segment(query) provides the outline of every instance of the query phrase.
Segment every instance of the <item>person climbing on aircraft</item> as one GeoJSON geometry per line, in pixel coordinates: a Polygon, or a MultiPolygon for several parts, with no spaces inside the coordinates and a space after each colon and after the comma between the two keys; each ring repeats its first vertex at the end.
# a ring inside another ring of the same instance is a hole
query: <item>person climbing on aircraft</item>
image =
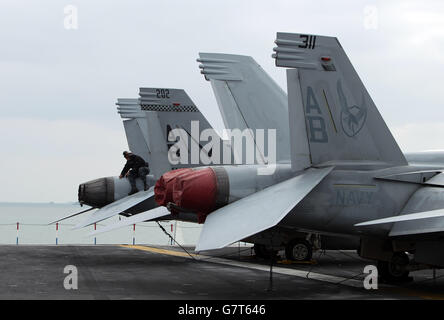
{"type": "Polygon", "coordinates": [[[126,176],[129,180],[131,185],[131,192],[127,195],[131,195],[138,192],[136,185],[136,178],[139,177],[142,179],[144,186],[144,190],[147,191],[146,175],[148,175],[150,171],[149,169],[149,165],[143,158],[128,151],[124,151],[123,154],[124,157],[127,161],[119,177],[121,179],[126,176]]]}

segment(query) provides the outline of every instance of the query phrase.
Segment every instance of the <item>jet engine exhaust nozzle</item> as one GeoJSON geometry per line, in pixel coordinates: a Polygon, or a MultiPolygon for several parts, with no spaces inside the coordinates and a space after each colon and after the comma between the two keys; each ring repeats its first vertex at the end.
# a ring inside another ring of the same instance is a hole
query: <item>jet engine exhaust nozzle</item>
{"type": "Polygon", "coordinates": [[[80,184],[78,190],[78,199],[80,204],[85,204],[90,206],[99,208],[104,206],[114,201],[114,181],[112,177],[106,177],[93,180],[80,184]]]}

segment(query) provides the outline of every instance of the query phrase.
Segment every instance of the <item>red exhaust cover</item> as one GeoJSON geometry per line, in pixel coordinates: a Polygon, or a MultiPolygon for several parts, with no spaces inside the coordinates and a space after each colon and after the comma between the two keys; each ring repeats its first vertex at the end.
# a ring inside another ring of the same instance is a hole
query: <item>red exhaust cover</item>
{"type": "Polygon", "coordinates": [[[215,207],[217,188],[216,176],[214,172],[211,168],[206,168],[185,173],[175,177],[175,180],[173,190],[173,199],[175,204],[180,207],[198,213],[199,217],[199,223],[204,222],[206,214],[210,213],[215,207]]]}
{"type": "Polygon", "coordinates": [[[173,193],[174,179],[178,176],[182,174],[186,173],[193,170],[190,168],[183,168],[181,169],[173,170],[166,173],[161,176],[157,181],[154,188],[155,198],[156,203],[162,206],[166,206],[168,202],[173,202],[173,193]]]}

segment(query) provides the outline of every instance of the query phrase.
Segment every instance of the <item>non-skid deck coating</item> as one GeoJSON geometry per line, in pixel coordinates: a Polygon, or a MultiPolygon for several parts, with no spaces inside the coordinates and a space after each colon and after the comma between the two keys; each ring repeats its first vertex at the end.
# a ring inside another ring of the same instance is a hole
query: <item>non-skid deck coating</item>
{"type": "Polygon", "coordinates": [[[198,255],[192,258],[178,248],[141,246],[21,246],[0,246],[0,299],[233,299],[237,300],[242,299],[444,299],[444,272],[439,269],[436,273],[436,280],[432,280],[432,270],[414,272],[415,282],[398,286],[381,285],[378,290],[365,290],[360,284],[363,278],[362,272],[365,265],[370,263],[349,252],[328,252],[324,255],[314,255],[318,262],[314,265],[291,265],[275,264],[273,268],[273,291],[269,292],[269,267],[266,261],[250,256],[250,248],[229,248],[213,253],[214,257],[198,255]],[[78,290],[65,290],[63,283],[66,276],[63,272],[66,265],[75,265],[78,271],[78,290]]]}

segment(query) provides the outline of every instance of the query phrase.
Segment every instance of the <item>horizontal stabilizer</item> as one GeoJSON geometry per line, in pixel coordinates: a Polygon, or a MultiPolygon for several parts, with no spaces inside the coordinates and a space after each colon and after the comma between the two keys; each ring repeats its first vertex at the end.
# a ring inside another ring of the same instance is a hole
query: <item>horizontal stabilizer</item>
{"type": "Polygon", "coordinates": [[[92,208],[89,208],[80,212],[66,216],[60,219],[55,221],[48,224],[49,225],[60,222],[61,221],[68,219],[73,217],[90,211],[97,208],[93,207],[90,207],[92,208]]]}
{"type": "Polygon", "coordinates": [[[117,110],[121,117],[125,119],[144,118],[145,116],[141,109],[139,102],[139,99],[131,99],[119,98],[116,104],[118,106],[117,110]]]}
{"type": "Polygon", "coordinates": [[[319,169],[311,168],[297,176],[280,183],[274,185],[223,207],[208,215],[202,229],[198,243],[195,250],[196,252],[221,248],[230,244],[275,226],[315,187],[332,171],[333,167],[319,169]]]}
{"type": "Polygon", "coordinates": [[[85,220],[75,226],[73,229],[78,229],[101,221],[111,217],[117,215],[147,199],[154,197],[154,187],[152,187],[146,191],[142,191],[126,197],[111,203],[100,209],[96,211],[85,220]]]}
{"type": "Polygon", "coordinates": [[[425,185],[439,187],[444,187],[444,174],[442,174],[440,170],[423,170],[419,171],[389,175],[374,177],[377,179],[391,181],[410,183],[420,184],[425,185]]]}
{"type": "Polygon", "coordinates": [[[373,225],[391,223],[397,222],[417,220],[424,219],[440,217],[444,217],[444,209],[438,209],[440,210],[435,210],[429,211],[410,214],[406,214],[392,217],[374,220],[369,221],[361,223],[355,224],[356,227],[366,226],[373,225]]]}
{"type": "Polygon", "coordinates": [[[158,207],[151,210],[141,213],[135,215],[120,221],[117,223],[106,226],[89,234],[91,236],[102,233],[111,231],[120,228],[138,223],[155,219],[165,216],[170,215],[170,213],[166,207],[158,207]]]}
{"type": "MultiPolygon", "coordinates": [[[[276,161],[290,160],[289,145],[290,145],[289,136],[287,97],[285,93],[279,86],[252,57],[239,55],[215,53],[200,53],[197,61],[201,63],[199,67],[206,80],[210,81],[214,94],[226,128],[244,130],[248,128],[253,130],[276,129],[276,161]]],[[[256,155],[261,155],[262,161],[269,157],[271,147],[265,138],[263,147],[256,141],[258,137],[253,134],[250,138],[258,143],[256,155]]]]}

